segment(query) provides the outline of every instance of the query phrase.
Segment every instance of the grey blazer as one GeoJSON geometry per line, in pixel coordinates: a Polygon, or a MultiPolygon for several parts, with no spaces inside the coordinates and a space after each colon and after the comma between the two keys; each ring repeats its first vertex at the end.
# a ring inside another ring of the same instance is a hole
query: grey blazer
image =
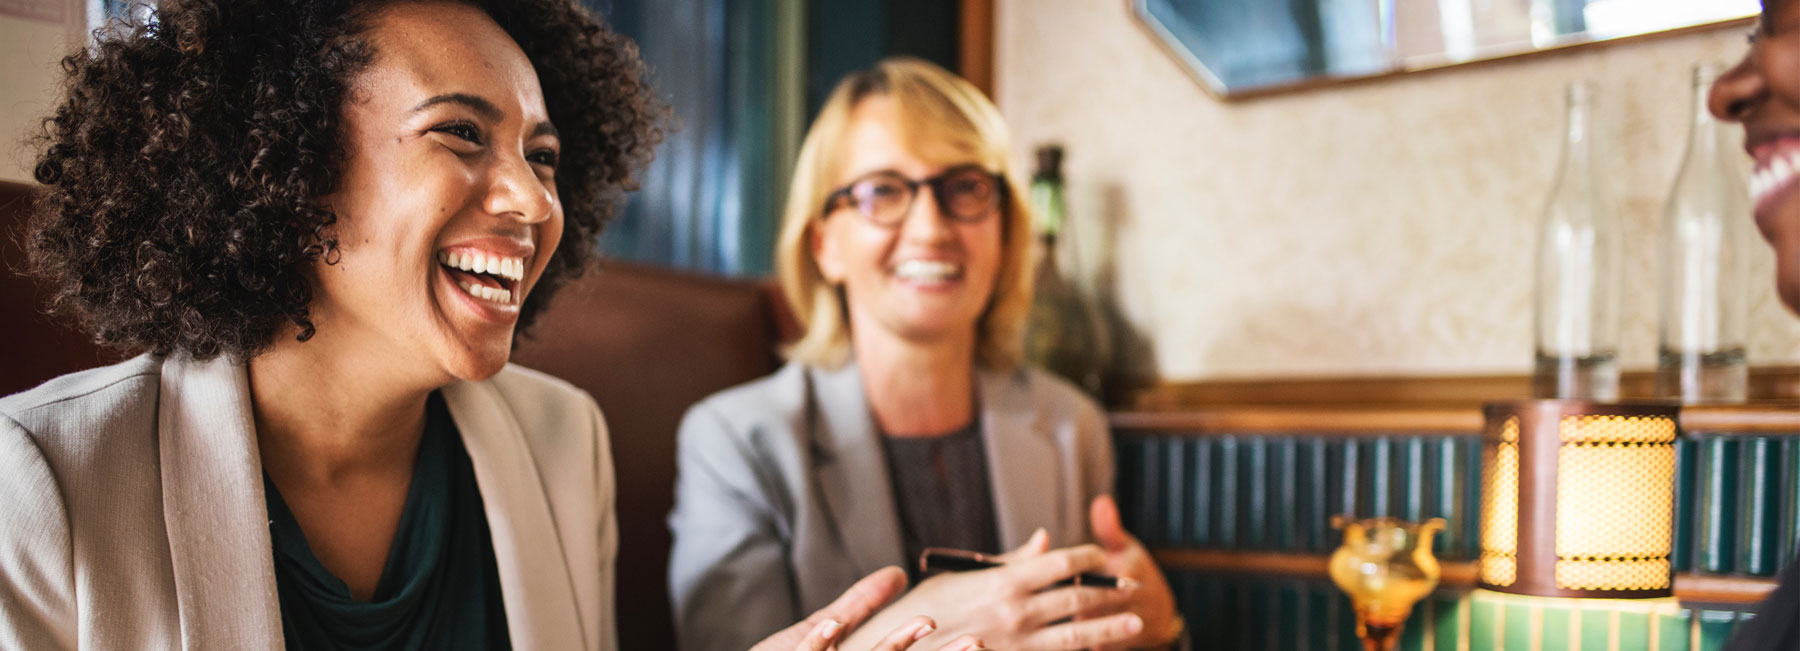
{"type": "MultiPolygon", "coordinates": [[[[898,516],[884,454],[855,364],[829,371],[792,362],[771,376],[717,394],[690,408],[680,427],[675,507],[669,521],[675,539],[670,565],[670,584],[680,647],[688,651],[740,651],[830,602],[861,577],[886,565],[905,565],[898,516]]],[[[1099,407],[1071,385],[1040,370],[1023,367],[1013,372],[979,371],[977,389],[1001,543],[1008,549],[1022,544],[1038,526],[1048,530],[1053,547],[1088,542],[1087,509],[1092,497],[1112,490],[1113,458],[1108,430],[1099,407]]]]}
{"type": "MultiPolygon", "coordinates": [[[[116,365],[64,376],[26,392],[0,399],[0,649],[280,649],[283,645],[266,509],[245,366],[228,362],[142,356],[116,365]]],[[[488,381],[455,383],[441,390],[471,459],[490,526],[512,645],[522,649],[615,649],[611,576],[617,545],[611,460],[602,418],[590,397],[560,380],[511,365],[488,381]]]]}

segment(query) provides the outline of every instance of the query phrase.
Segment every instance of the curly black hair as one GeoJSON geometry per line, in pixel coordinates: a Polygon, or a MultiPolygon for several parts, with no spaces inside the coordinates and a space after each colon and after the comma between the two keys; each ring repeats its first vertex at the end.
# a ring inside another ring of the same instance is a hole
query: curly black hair
{"type": "MultiPolygon", "coordinates": [[[[32,272],[49,283],[52,311],[79,319],[99,344],[125,352],[185,353],[201,360],[223,355],[246,360],[266,348],[289,322],[297,326],[302,342],[313,336],[311,265],[337,261],[333,212],[320,201],[337,187],[346,152],[342,116],[353,79],[375,55],[365,35],[375,8],[398,0],[165,0],[152,21],[117,25],[93,47],[65,58],[66,93],[40,134],[41,153],[33,174],[43,186],[24,239],[32,272]]],[[[563,144],[555,182],[566,214],[562,242],[522,309],[518,330],[526,331],[559,286],[582,273],[595,258],[598,233],[616,213],[661,137],[660,115],[635,46],[572,0],[457,0],[482,9],[521,46],[537,73],[550,117],[563,144]]]]}

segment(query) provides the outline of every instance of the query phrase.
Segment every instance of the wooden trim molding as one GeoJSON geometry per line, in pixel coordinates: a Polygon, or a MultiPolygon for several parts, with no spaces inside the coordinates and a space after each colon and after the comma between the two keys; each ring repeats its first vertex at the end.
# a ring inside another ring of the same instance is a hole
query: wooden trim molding
{"type": "MultiPolygon", "coordinates": [[[[1467,376],[1400,376],[1231,379],[1154,385],[1127,395],[1118,406],[1124,410],[1141,411],[1183,410],[1212,405],[1411,405],[1426,404],[1470,406],[1497,400],[1524,399],[1531,396],[1531,381],[1529,375],[1475,375],[1467,376]]],[[[1762,366],[1749,369],[1749,397],[1753,402],[1766,401],[1800,400],[1800,366],[1762,366]]],[[[1654,374],[1648,370],[1623,373],[1620,392],[1628,399],[1646,399],[1654,396],[1654,374]]]]}
{"type": "Polygon", "coordinates": [[[995,46],[996,10],[994,0],[961,0],[959,19],[958,73],[991,99],[995,91],[994,54],[995,46]]]}
{"type": "MultiPolygon", "coordinates": [[[[1204,436],[1215,434],[1250,435],[1277,435],[1301,432],[1337,436],[1479,433],[1485,425],[1481,406],[1443,406],[1429,405],[1392,405],[1361,407],[1336,405],[1314,406],[1281,406],[1261,405],[1197,407],[1185,410],[1132,411],[1112,412],[1108,418],[1117,436],[1172,435],[1204,436]]],[[[1702,405],[1682,407],[1678,417],[1683,433],[1732,434],[1800,433],[1800,400],[1729,405],[1702,405]]]]}
{"type": "MultiPolygon", "coordinates": [[[[1267,553],[1175,548],[1159,548],[1151,551],[1160,567],[1203,572],[1267,575],[1306,579],[1329,580],[1328,555],[1267,553]]],[[[1720,604],[1751,604],[1761,602],[1776,586],[1776,580],[1761,578],[1706,575],[1683,573],[1675,575],[1674,594],[1683,602],[1720,604]]],[[[1446,562],[1441,563],[1440,587],[1457,589],[1473,589],[1476,583],[1476,564],[1472,562],[1446,562]]]]}

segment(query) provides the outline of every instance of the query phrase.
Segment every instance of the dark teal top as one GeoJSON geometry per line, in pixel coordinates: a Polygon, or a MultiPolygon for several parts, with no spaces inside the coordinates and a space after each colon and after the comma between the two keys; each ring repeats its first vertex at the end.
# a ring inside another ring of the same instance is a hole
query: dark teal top
{"type": "Polygon", "coordinates": [[[919,562],[924,548],[947,547],[987,553],[1001,553],[996,512],[992,495],[986,451],[980,421],[976,420],[946,435],[926,437],[881,436],[887,457],[902,537],[902,544],[909,576],[914,583],[922,578],[919,562]]]}
{"type": "Polygon", "coordinates": [[[471,462],[441,396],[435,392],[428,398],[426,422],[412,479],[392,546],[371,602],[355,601],[345,584],[323,567],[312,553],[304,534],[273,483],[264,475],[283,633],[288,649],[510,649],[504,605],[489,528],[471,462]]]}

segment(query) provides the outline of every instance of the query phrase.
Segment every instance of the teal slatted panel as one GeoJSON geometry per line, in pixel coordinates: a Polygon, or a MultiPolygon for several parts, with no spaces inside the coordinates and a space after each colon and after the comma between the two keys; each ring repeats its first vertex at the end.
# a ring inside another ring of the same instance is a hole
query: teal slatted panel
{"type": "Polygon", "coordinates": [[[1782,436],[1781,440],[1782,462],[1780,501],[1780,536],[1781,542],[1777,557],[1783,562],[1792,562],[1800,552],[1800,436],[1782,436]]]}
{"type": "Polygon", "coordinates": [[[1166,438],[1158,436],[1147,436],[1139,439],[1136,462],[1137,470],[1137,482],[1136,493],[1138,501],[1137,535],[1139,539],[1156,546],[1162,542],[1163,502],[1164,494],[1162,488],[1163,454],[1166,438]]]}
{"type": "Polygon", "coordinates": [[[1214,463],[1212,475],[1209,479],[1213,484],[1214,503],[1213,521],[1215,536],[1213,543],[1216,548],[1231,549],[1238,547],[1238,510],[1239,497],[1238,488],[1239,445],[1235,436],[1218,437],[1214,453],[1214,463]]]}
{"type": "Polygon", "coordinates": [[[1363,467],[1361,475],[1363,483],[1359,487],[1361,491],[1357,513],[1359,517],[1382,517],[1392,515],[1393,493],[1393,440],[1384,436],[1369,440],[1362,456],[1363,467]]]}
{"type": "Polygon", "coordinates": [[[1425,493],[1428,483],[1425,473],[1426,445],[1428,437],[1418,436],[1409,436],[1396,439],[1394,446],[1393,490],[1394,504],[1392,512],[1395,517],[1414,522],[1422,522],[1425,518],[1425,493]]]}
{"type": "Polygon", "coordinates": [[[1190,527],[1187,539],[1190,545],[1203,548],[1214,545],[1213,505],[1217,496],[1213,491],[1209,477],[1213,462],[1215,443],[1211,437],[1197,437],[1192,441],[1190,466],[1193,470],[1191,477],[1187,478],[1186,484],[1190,489],[1190,527]]]}
{"type": "Polygon", "coordinates": [[[1248,436],[1240,441],[1239,498],[1240,509],[1239,516],[1240,528],[1238,534],[1239,548],[1267,552],[1269,543],[1268,527],[1269,477],[1269,438],[1262,436],[1248,436]]]}
{"type": "Polygon", "coordinates": [[[1332,514],[1328,504],[1329,468],[1329,458],[1327,442],[1322,436],[1306,436],[1299,441],[1303,471],[1298,480],[1300,503],[1297,513],[1302,541],[1300,547],[1307,552],[1322,553],[1332,550],[1329,524],[1329,519],[1332,514]]]}
{"type": "Polygon", "coordinates": [[[1461,477],[1463,484],[1461,542],[1459,559],[1470,560],[1478,558],[1481,488],[1481,477],[1480,468],[1482,448],[1479,436],[1466,436],[1457,438],[1457,446],[1461,461],[1461,477]]]}
{"type": "Polygon", "coordinates": [[[1777,441],[1768,436],[1749,436],[1740,441],[1739,481],[1738,550],[1737,565],[1739,572],[1754,576],[1773,576],[1781,561],[1777,556],[1779,520],[1780,458],[1777,441]]]}
{"type": "MultiPolygon", "coordinates": [[[[1357,515],[1358,492],[1361,485],[1360,442],[1352,437],[1329,442],[1331,457],[1328,470],[1330,481],[1328,488],[1328,502],[1329,514],[1357,515]]],[[[1328,537],[1327,549],[1335,547],[1340,537],[1334,533],[1328,537]]]]}
{"type": "Polygon", "coordinates": [[[1733,572],[1735,563],[1735,525],[1737,490],[1738,443],[1734,437],[1710,435],[1699,438],[1696,475],[1695,556],[1694,569],[1699,572],[1721,574],[1733,572]]]}
{"type": "Polygon", "coordinates": [[[1191,494],[1187,484],[1195,478],[1188,465],[1194,440],[1190,437],[1170,437],[1164,441],[1164,469],[1161,489],[1164,495],[1162,514],[1163,521],[1158,529],[1163,537],[1162,544],[1171,545],[1184,544],[1190,527],[1188,519],[1195,508],[1189,501],[1191,494]]]}
{"type": "Polygon", "coordinates": [[[1269,457],[1266,530],[1268,535],[1269,549],[1273,551],[1290,552],[1302,551],[1298,542],[1299,529],[1307,525],[1298,520],[1298,482],[1299,464],[1297,442],[1289,437],[1268,438],[1269,457]]]}
{"type": "Polygon", "coordinates": [[[1337,598],[1335,589],[1315,583],[1308,583],[1306,590],[1307,615],[1306,644],[1300,648],[1307,651],[1332,648],[1335,640],[1335,623],[1332,610],[1337,598]]]}
{"type": "Polygon", "coordinates": [[[1674,527],[1672,546],[1673,567],[1677,572],[1692,570],[1694,557],[1693,544],[1695,516],[1697,449],[1695,438],[1683,435],[1677,442],[1674,527]]]}

